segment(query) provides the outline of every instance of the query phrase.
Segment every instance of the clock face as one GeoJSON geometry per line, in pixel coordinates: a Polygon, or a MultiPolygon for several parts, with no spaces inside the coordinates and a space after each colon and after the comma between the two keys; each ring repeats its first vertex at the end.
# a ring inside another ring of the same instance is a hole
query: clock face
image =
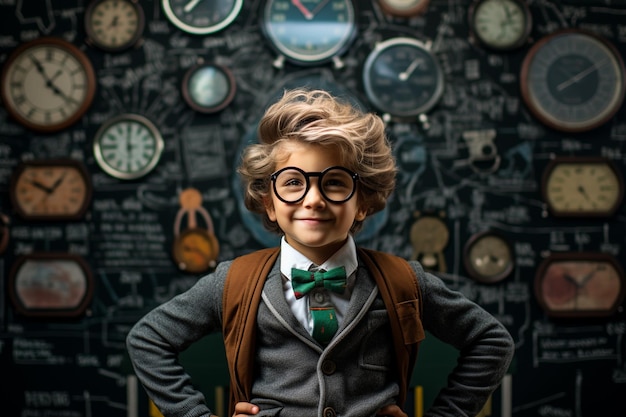
{"type": "Polygon", "coordinates": [[[542,180],[542,189],[543,197],[552,215],[557,216],[582,217],[602,217],[612,215],[620,206],[623,196],[623,179],[620,173],[611,161],[603,158],[585,157],[560,157],[551,161],[546,168],[542,180]]]}
{"type": "Polygon", "coordinates": [[[393,116],[402,117],[416,116],[428,111],[438,102],[444,91],[444,79],[443,72],[436,57],[431,53],[423,43],[411,38],[392,38],[377,45],[367,58],[363,70],[363,82],[367,96],[374,106],[380,110],[393,116]]]}
{"type": "Polygon", "coordinates": [[[183,96],[189,105],[195,110],[204,113],[213,113],[224,109],[234,98],[236,91],[236,87],[235,78],[231,70],[226,67],[215,64],[201,64],[190,69],[186,74],[183,80],[183,96]]]}
{"type": "Polygon", "coordinates": [[[512,271],[514,264],[513,251],[508,241],[503,237],[496,233],[489,231],[474,234],[468,241],[465,247],[464,254],[464,262],[466,270],[471,277],[479,282],[486,283],[493,283],[498,282],[507,277],[512,271]]]}
{"type": "Polygon", "coordinates": [[[475,37],[487,47],[499,50],[511,50],[520,47],[527,41],[532,25],[532,18],[527,5],[523,0],[476,0],[469,9],[470,26],[475,37]]]}
{"type": "Polygon", "coordinates": [[[429,3],[429,0],[378,0],[379,3],[383,11],[392,15],[403,17],[411,17],[423,13],[426,9],[429,3]]]}
{"type": "Polygon", "coordinates": [[[55,132],[66,128],[77,122],[89,108],[93,99],[96,87],[95,74],[91,63],[85,54],[73,45],[59,38],[46,37],[37,39],[22,45],[12,53],[4,64],[1,79],[1,90],[2,100],[9,114],[17,121],[29,129],[44,132],[55,132]]]}
{"type": "Polygon", "coordinates": [[[172,23],[180,29],[188,33],[200,35],[210,34],[219,31],[223,29],[233,22],[240,12],[243,4],[243,0],[213,0],[209,1],[193,0],[162,0],[162,6],[166,16],[172,23]]]}
{"type": "Polygon", "coordinates": [[[602,125],[612,118],[622,105],[626,88],[623,61],[618,51],[610,43],[595,35],[578,30],[572,29],[557,32],[543,38],[534,45],[523,60],[520,79],[522,96],[530,111],[544,124],[555,129],[568,132],[578,132],[587,131],[602,125]]]}
{"type": "Polygon", "coordinates": [[[190,228],[177,235],[173,244],[173,256],[178,268],[185,272],[194,273],[203,273],[215,267],[219,251],[218,241],[213,234],[204,229],[198,228],[190,228]]]}
{"type": "Polygon", "coordinates": [[[81,258],[76,255],[60,252],[58,253],[35,253],[19,257],[15,262],[9,277],[9,292],[15,309],[23,315],[47,318],[53,316],[63,316],[72,317],[81,315],[90,303],[93,292],[93,278],[87,263],[81,258]]]}
{"type": "Polygon", "coordinates": [[[41,160],[24,162],[16,168],[11,181],[10,192],[12,203],[17,213],[23,218],[31,220],[77,220],[83,217],[91,200],[92,188],[90,178],[84,165],[79,161],[68,159],[59,159],[55,160],[41,160]]]}
{"type": "Polygon", "coordinates": [[[350,0],[331,0],[311,2],[307,1],[267,0],[262,17],[261,26],[264,34],[273,48],[289,60],[297,64],[308,65],[317,64],[331,60],[344,52],[356,35],[356,28],[354,7],[350,0]]]}
{"type": "Polygon", "coordinates": [[[142,35],[145,24],[145,20],[143,10],[137,0],[96,0],[89,4],[85,12],[85,28],[90,41],[96,46],[108,52],[116,52],[124,50],[136,44],[142,35]]]}
{"type": "Polygon", "coordinates": [[[158,164],[164,145],[162,137],[157,128],[145,117],[134,114],[126,114],[117,117],[104,124],[98,131],[94,140],[94,154],[97,162],[102,169],[110,175],[117,178],[127,180],[139,178],[148,174],[158,164]]]}
{"type": "Polygon", "coordinates": [[[599,253],[571,253],[554,254],[544,260],[538,269],[535,281],[535,292],[538,302],[547,314],[554,317],[595,317],[612,315],[623,300],[625,288],[623,271],[619,264],[611,255],[599,253]]]}

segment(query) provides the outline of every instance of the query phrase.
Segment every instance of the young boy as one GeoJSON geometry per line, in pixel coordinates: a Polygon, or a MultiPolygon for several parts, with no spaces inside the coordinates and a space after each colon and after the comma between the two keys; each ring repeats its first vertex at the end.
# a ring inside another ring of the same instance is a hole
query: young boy
{"type": "MultiPolygon", "coordinates": [[[[248,209],[263,216],[266,227],[282,235],[279,258],[264,282],[262,298],[256,313],[256,331],[251,397],[235,404],[234,415],[281,416],[406,416],[397,400],[401,382],[394,364],[394,349],[389,316],[374,280],[358,255],[353,235],[358,231],[366,217],[382,209],[394,187],[396,168],[381,120],[373,114],[363,113],[325,91],[298,90],[286,91],[280,100],[268,108],[258,127],[259,144],[250,145],[244,153],[239,172],[245,185],[245,201],[248,209]],[[301,288],[301,275],[313,277],[314,270],[344,272],[348,280],[335,291],[315,287],[311,292],[301,288]]],[[[165,416],[208,416],[212,413],[177,360],[177,354],[210,332],[221,332],[224,283],[231,261],[221,263],[214,272],[200,279],[195,286],[150,312],[134,326],[127,338],[128,350],[137,375],[152,399],[165,416]]],[[[458,363],[426,416],[475,416],[499,384],[511,360],[514,348],[511,337],[503,326],[483,309],[460,294],[447,289],[440,279],[424,271],[418,262],[411,262],[421,292],[423,329],[460,351],[458,363]]]]}

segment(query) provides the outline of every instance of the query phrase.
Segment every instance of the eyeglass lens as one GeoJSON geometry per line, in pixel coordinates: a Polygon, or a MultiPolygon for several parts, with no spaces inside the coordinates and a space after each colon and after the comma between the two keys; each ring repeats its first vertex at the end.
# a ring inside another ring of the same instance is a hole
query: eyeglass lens
{"type": "Polygon", "coordinates": [[[318,186],[323,196],[328,200],[332,202],[343,202],[348,200],[354,192],[356,184],[353,173],[340,168],[331,168],[321,173],[304,173],[296,169],[287,169],[279,172],[275,177],[274,188],[278,197],[287,202],[296,202],[304,198],[310,187],[309,177],[314,176],[319,177],[318,186]]]}

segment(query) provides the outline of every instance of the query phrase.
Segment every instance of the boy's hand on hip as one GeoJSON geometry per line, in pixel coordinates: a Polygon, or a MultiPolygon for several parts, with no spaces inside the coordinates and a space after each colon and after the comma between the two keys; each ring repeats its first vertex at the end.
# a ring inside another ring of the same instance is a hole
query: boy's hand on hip
{"type": "Polygon", "coordinates": [[[377,413],[378,416],[401,417],[408,417],[399,406],[398,406],[394,404],[393,405],[389,405],[384,407],[380,409],[377,413]]]}
{"type": "Polygon", "coordinates": [[[238,402],[235,406],[235,411],[233,417],[244,417],[250,415],[256,415],[259,411],[259,407],[251,403],[245,402],[238,402]]]}

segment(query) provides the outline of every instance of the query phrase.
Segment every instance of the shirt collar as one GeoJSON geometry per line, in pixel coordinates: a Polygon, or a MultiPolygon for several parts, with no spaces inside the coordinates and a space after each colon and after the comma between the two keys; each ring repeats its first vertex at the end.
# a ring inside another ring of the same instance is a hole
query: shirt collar
{"type": "MultiPolygon", "coordinates": [[[[344,266],[346,270],[346,276],[351,276],[356,270],[358,266],[356,247],[353,237],[349,235],[348,239],[344,245],[332,256],[319,267],[325,270],[329,270],[336,267],[344,266]]],[[[307,270],[313,262],[290,245],[289,245],[283,235],[281,239],[281,262],[280,269],[282,274],[289,279],[291,279],[291,269],[295,268],[307,270]]]]}

